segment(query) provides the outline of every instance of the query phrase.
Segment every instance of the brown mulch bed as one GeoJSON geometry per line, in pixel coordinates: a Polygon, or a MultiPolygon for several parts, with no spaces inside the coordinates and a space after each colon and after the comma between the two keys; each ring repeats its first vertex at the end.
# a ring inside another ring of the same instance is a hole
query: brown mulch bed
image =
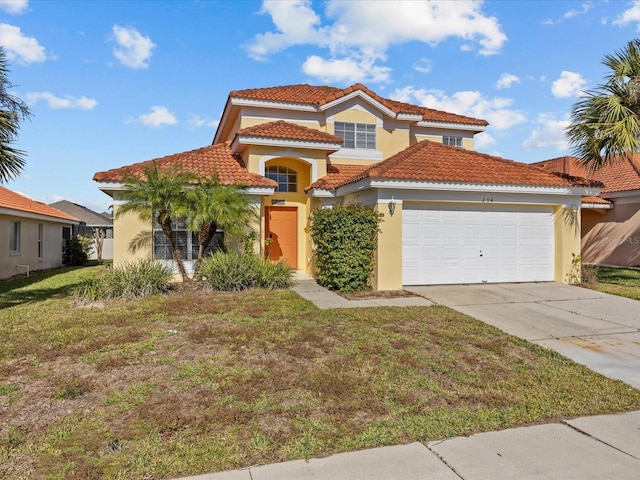
{"type": "Polygon", "coordinates": [[[345,298],[351,300],[362,300],[378,298],[390,298],[411,297],[415,297],[416,295],[410,292],[403,290],[366,290],[360,291],[347,293],[339,291],[334,292],[345,298]]]}

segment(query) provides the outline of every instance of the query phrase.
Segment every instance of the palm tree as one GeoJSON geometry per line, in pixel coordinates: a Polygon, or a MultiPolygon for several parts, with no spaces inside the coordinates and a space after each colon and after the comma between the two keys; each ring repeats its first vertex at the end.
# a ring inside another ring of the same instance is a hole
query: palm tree
{"type": "Polygon", "coordinates": [[[219,183],[218,177],[215,175],[207,178],[201,178],[197,184],[187,190],[182,213],[188,220],[190,229],[198,234],[199,248],[194,270],[197,274],[200,263],[217,230],[224,229],[225,233],[236,234],[244,232],[248,224],[255,218],[257,213],[250,203],[250,197],[243,192],[243,185],[223,185],[219,183]]]}
{"type": "Polygon", "coordinates": [[[142,220],[148,221],[154,219],[160,226],[163,233],[168,240],[172,251],[172,255],[184,283],[190,281],[185,269],[184,260],[174,237],[172,224],[180,215],[188,184],[194,180],[194,176],[175,168],[162,171],[156,162],[152,162],[144,167],[142,178],[131,174],[125,177],[124,190],[121,197],[127,202],[117,210],[116,218],[128,212],[136,212],[142,220]]]}
{"type": "Polygon", "coordinates": [[[622,50],[616,51],[614,55],[606,55],[602,62],[609,70],[605,83],[593,90],[585,92],[585,97],[577,102],[572,109],[571,122],[566,131],[567,137],[576,155],[587,168],[594,170],[598,169],[618,158],[627,158],[640,150],[640,39],[634,39],[622,50]]]}
{"type": "Polygon", "coordinates": [[[22,100],[8,92],[14,86],[8,79],[9,70],[5,55],[4,48],[0,45],[0,182],[4,182],[20,174],[25,164],[25,152],[11,146],[17,138],[21,121],[30,117],[31,113],[28,107],[22,100]]]}

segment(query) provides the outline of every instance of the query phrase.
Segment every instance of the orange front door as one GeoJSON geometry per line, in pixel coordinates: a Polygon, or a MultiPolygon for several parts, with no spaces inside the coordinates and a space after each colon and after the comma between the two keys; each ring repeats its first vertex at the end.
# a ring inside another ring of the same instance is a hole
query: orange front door
{"type": "Polygon", "coordinates": [[[272,260],[283,260],[293,268],[297,268],[297,207],[267,207],[266,212],[266,238],[272,240],[269,252],[269,258],[272,260]]]}

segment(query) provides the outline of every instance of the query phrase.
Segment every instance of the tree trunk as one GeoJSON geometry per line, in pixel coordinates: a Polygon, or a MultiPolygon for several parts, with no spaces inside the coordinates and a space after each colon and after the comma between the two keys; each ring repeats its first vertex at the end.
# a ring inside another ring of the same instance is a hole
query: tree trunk
{"type": "Polygon", "coordinates": [[[634,76],[629,79],[628,85],[629,87],[629,97],[630,101],[634,107],[634,111],[637,112],[640,105],[640,77],[634,76]]]}
{"type": "Polygon", "coordinates": [[[199,267],[201,262],[203,258],[205,251],[214,237],[218,226],[216,222],[212,222],[204,225],[201,227],[198,233],[199,246],[198,255],[195,265],[195,274],[197,279],[200,280],[199,267]]]}
{"type": "Polygon", "coordinates": [[[168,239],[172,250],[172,254],[173,258],[177,265],[180,274],[182,278],[183,283],[189,283],[190,279],[187,275],[183,260],[179,249],[173,237],[173,231],[171,227],[171,218],[168,216],[158,214],[158,222],[162,229],[163,233],[168,239]]]}

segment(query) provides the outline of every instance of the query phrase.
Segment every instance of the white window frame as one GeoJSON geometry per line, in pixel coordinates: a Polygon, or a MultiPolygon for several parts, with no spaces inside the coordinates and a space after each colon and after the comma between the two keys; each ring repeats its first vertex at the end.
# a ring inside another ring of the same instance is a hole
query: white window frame
{"type": "Polygon", "coordinates": [[[283,165],[276,164],[274,165],[270,165],[265,167],[265,176],[277,182],[278,184],[276,191],[286,193],[297,193],[298,189],[298,178],[297,171],[290,167],[283,165]]]}
{"type": "Polygon", "coordinates": [[[461,136],[457,136],[443,135],[442,139],[442,143],[446,145],[454,146],[455,147],[462,148],[463,144],[463,137],[461,136]]]}
{"type": "MultiPolygon", "coordinates": [[[[188,262],[197,259],[198,247],[198,234],[189,230],[185,219],[180,219],[171,223],[175,241],[181,250],[183,260],[188,262]]],[[[153,244],[152,246],[153,258],[157,260],[173,260],[173,256],[169,242],[159,225],[154,218],[153,225],[153,244]],[[161,252],[161,255],[156,254],[161,252]]],[[[216,251],[216,237],[211,242],[209,249],[207,251],[216,251]]],[[[218,240],[218,246],[223,239],[224,232],[219,228],[215,236],[219,235],[223,237],[218,240]]]]}
{"type": "Polygon", "coordinates": [[[10,254],[19,254],[21,245],[21,221],[12,221],[10,228],[10,254]]]}
{"type": "Polygon", "coordinates": [[[43,257],[43,241],[44,225],[42,224],[38,224],[38,229],[37,250],[37,257],[40,259],[44,258],[43,257]]]}
{"type": "Polygon", "coordinates": [[[377,137],[376,132],[376,124],[334,121],[334,135],[340,136],[343,140],[342,144],[342,148],[351,149],[376,150],[377,137]]]}

